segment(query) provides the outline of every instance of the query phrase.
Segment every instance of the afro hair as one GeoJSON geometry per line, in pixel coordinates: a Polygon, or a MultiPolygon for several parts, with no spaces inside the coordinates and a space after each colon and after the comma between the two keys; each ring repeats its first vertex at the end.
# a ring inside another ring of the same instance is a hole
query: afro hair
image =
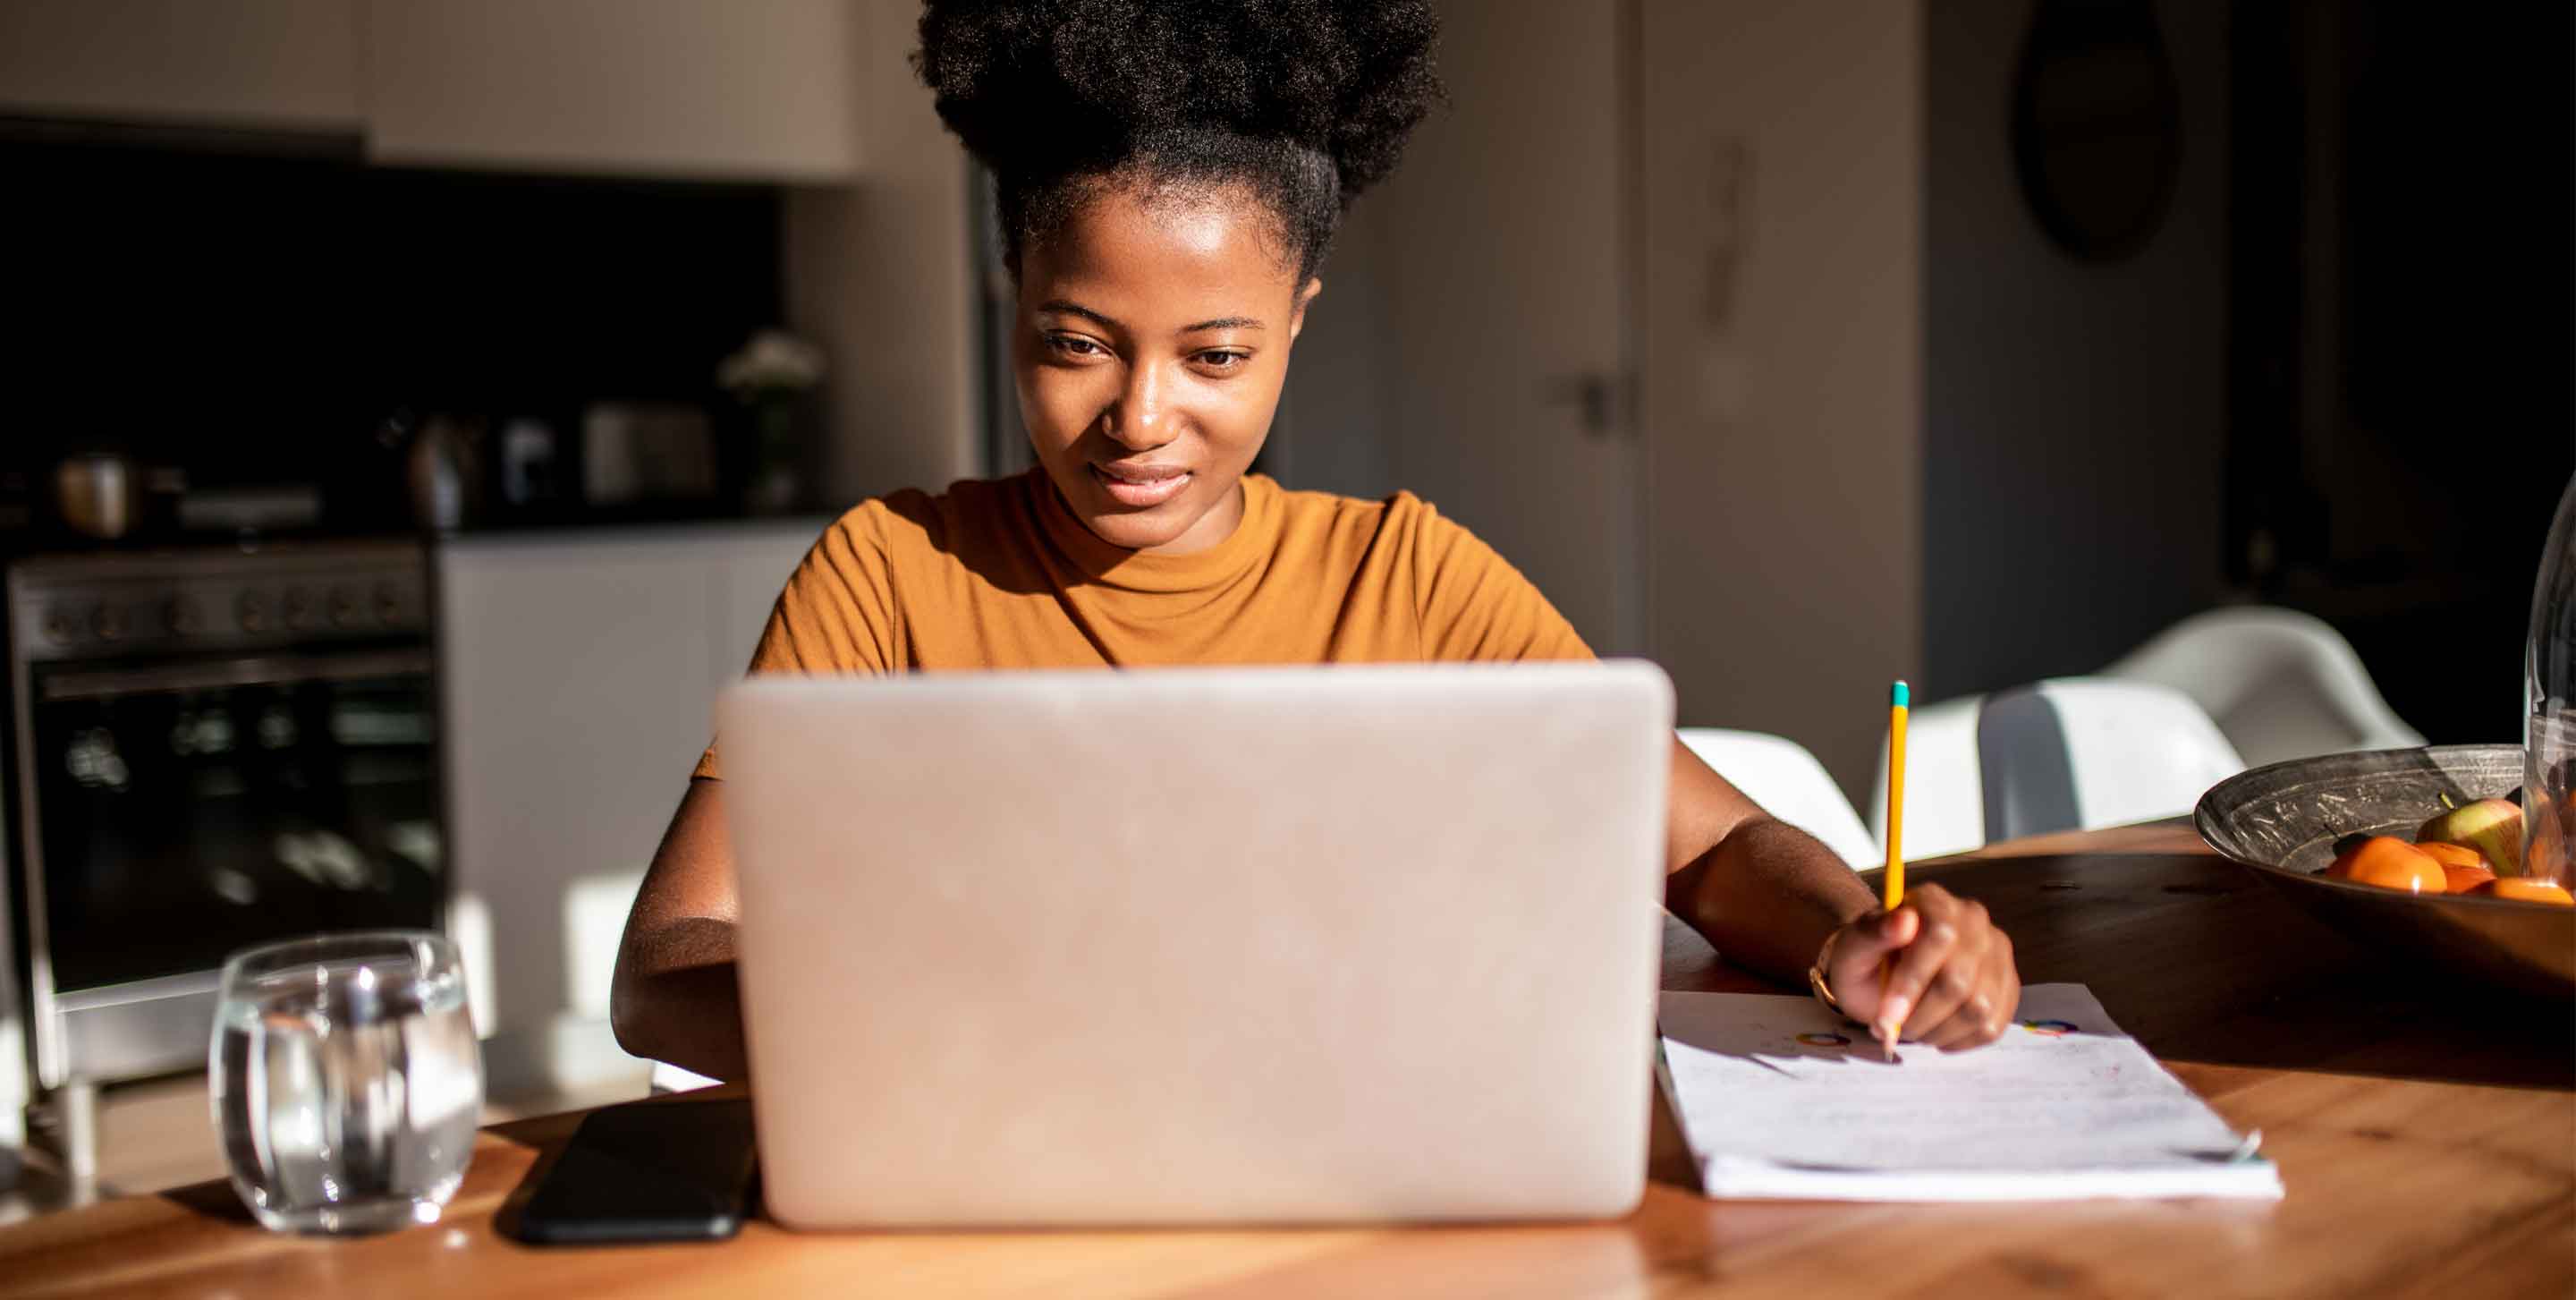
{"type": "Polygon", "coordinates": [[[1243,185],[1267,204],[1301,280],[1314,274],[1350,201],[1393,169],[1409,133],[1442,95],[1432,60],[1437,23],[1424,0],[926,0],[915,64],[944,122],[993,173],[1006,261],[1016,275],[1023,244],[1048,237],[1099,184],[1138,181],[1158,186],[1243,185]]]}

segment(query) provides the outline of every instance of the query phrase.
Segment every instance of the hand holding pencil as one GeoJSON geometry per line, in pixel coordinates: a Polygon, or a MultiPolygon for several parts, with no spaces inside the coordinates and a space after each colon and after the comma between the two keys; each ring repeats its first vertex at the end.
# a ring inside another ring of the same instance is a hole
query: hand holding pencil
{"type": "Polygon", "coordinates": [[[1881,908],[1857,918],[1835,934],[1827,950],[1825,979],[1846,1013],[1866,1024],[1891,1054],[1900,1039],[1951,1051],[1993,1042],[2009,1025],[2019,1000],[2020,982],[2009,938],[1992,924],[1982,904],[1955,896],[1937,883],[1907,889],[1901,845],[1906,726],[1910,703],[1908,686],[1900,680],[1891,689],[1887,857],[1881,908]]]}

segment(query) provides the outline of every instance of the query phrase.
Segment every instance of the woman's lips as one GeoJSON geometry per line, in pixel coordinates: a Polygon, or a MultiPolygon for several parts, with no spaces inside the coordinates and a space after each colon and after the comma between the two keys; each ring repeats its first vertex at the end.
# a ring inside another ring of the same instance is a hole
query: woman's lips
{"type": "Polygon", "coordinates": [[[1191,472],[1173,467],[1111,467],[1093,463],[1087,467],[1112,499],[1129,508],[1145,508],[1160,504],[1174,497],[1186,487],[1192,477],[1191,472]]]}

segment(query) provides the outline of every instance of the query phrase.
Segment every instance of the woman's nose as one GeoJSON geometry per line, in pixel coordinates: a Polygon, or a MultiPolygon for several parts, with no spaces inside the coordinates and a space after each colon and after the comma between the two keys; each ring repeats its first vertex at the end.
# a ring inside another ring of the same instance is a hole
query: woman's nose
{"type": "Polygon", "coordinates": [[[1140,365],[1132,368],[1126,385],[1117,402],[1107,413],[1104,422],[1107,434],[1115,441],[1133,450],[1145,451],[1172,441],[1171,429],[1174,425],[1165,392],[1166,382],[1157,366],[1140,365]]]}

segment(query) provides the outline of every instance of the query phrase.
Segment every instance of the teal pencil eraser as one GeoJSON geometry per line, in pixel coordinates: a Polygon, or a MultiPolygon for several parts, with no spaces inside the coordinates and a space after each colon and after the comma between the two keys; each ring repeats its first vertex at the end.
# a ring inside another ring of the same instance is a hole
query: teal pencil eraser
{"type": "Polygon", "coordinates": [[[1897,680],[1891,686],[1891,706],[1902,708],[1910,707],[1910,691],[1907,683],[1902,680],[1897,680]]]}

